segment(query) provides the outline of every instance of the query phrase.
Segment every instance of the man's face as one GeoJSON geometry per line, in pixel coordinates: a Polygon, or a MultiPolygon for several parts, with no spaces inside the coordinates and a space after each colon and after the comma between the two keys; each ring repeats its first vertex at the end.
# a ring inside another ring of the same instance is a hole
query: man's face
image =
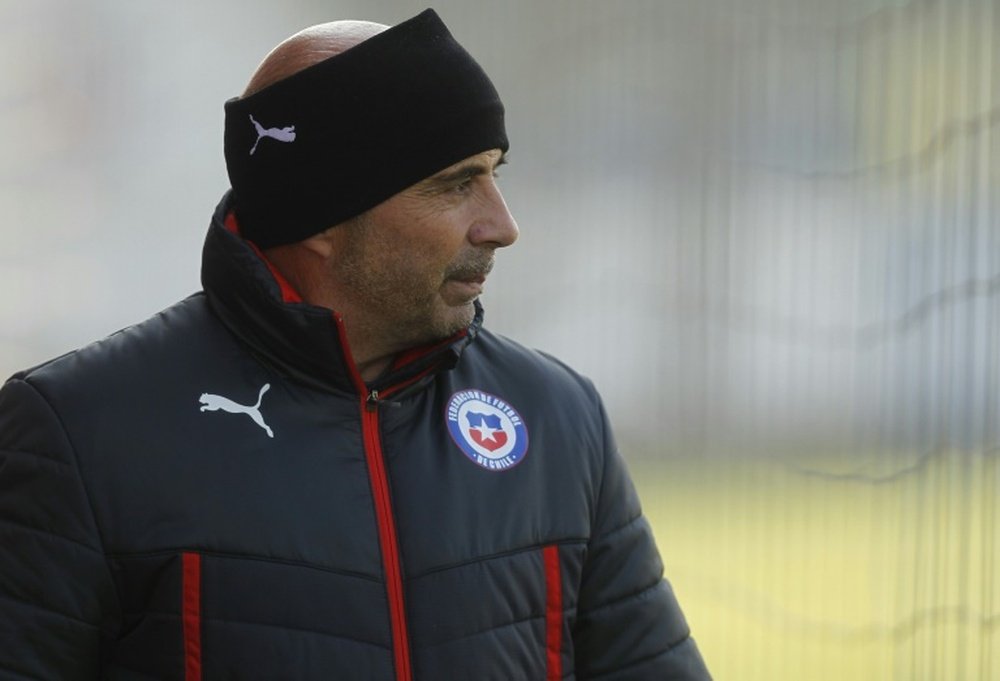
{"type": "Polygon", "coordinates": [[[364,319],[348,320],[348,324],[363,322],[371,332],[400,349],[446,337],[468,326],[474,315],[473,301],[481,294],[486,276],[492,267],[494,250],[514,243],[519,231],[497,187],[495,171],[502,162],[501,150],[491,150],[468,158],[403,191],[338,229],[346,228],[335,265],[341,291],[350,292],[356,309],[364,310],[364,319]]]}

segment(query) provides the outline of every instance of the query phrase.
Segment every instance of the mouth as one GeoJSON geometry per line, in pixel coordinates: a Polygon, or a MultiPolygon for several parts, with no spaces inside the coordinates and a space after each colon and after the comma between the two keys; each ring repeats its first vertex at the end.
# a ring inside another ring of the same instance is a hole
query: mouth
{"type": "Polygon", "coordinates": [[[494,259],[491,255],[488,259],[476,261],[455,268],[446,275],[446,280],[466,284],[482,286],[485,282],[486,278],[493,268],[494,264],[494,259]]]}
{"type": "Polygon", "coordinates": [[[483,288],[487,277],[493,266],[494,261],[491,256],[488,260],[470,263],[456,268],[446,275],[445,281],[461,301],[470,301],[482,294],[483,288]]]}
{"type": "Polygon", "coordinates": [[[486,274],[480,274],[476,275],[471,275],[455,276],[449,277],[449,280],[465,284],[471,284],[484,285],[486,278],[486,274]]]}
{"type": "Polygon", "coordinates": [[[477,297],[482,293],[486,277],[483,275],[478,276],[452,277],[446,281],[447,285],[457,294],[460,300],[469,301],[477,297]]]}

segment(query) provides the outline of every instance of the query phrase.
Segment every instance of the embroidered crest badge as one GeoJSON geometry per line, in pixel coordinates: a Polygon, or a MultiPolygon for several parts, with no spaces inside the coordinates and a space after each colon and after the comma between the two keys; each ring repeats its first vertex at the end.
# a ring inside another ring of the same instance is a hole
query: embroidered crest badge
{"type": "Polygon", "coordinates": [[[522,418],[515,408],[497,396],[474,389],[455,392],[447,403],[446,422],[449,432],[455,443],[470,460],[482,467],[494,471],[506,470],[521,462],[525,456],[528,444],[528,433],[522,418]]]}

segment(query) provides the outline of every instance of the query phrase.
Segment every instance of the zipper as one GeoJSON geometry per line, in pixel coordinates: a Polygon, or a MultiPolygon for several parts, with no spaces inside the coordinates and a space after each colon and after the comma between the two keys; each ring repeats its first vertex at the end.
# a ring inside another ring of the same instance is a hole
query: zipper
{"type": "Polygon", "coordinates": [[[360,405],[364,448],[374,500],[390,614],[396,681],[411,681],[412,676],[399,549],[388,481],[379,431],[379,392],[371,389],[366,395],[363,390],[360,405]]]}
{"type": "MultiPolygon", "coordinates": [[[[333,316],[350,374],[360,399],[360,409],[363,445],[375,509],[390,618],[395,676],[396,681],[412,681],[412,674],[401,565],[396,526],[381,440],[379,421],[380,394],[378,390],[369,389],[361,376],[350,350],[342,317],[334,311],[333,316]]],[[[383,391],[383,395],[390,394],[402,386],[392,386],[383,391]]]]}

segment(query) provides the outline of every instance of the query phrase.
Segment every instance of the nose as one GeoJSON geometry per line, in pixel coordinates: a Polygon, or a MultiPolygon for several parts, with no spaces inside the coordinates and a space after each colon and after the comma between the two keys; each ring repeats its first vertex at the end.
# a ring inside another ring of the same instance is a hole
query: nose
{"type": "Polygon", "coordinates": [[[469,240],[473,245],[500,248],[508,246],[515,242],[519,234],[519,229],[515,220],[511,214],[500,191],[495,182],[491,179],[488,183],[481,206],[481,210],[477,216],[469,231],[469,240]]]}

